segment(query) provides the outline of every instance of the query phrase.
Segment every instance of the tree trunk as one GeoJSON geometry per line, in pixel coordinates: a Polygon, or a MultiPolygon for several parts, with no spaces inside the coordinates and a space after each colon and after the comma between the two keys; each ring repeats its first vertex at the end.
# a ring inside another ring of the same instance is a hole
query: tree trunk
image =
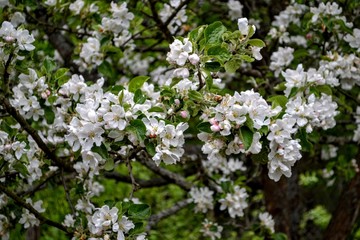
{"type": "Polygon", "coordinates": [[[360,174],[359,171],[344,190],[343,190],[339,199],[337,207],[333,214],[333,216],[325,232],[323,239],[340,240],[347,239],[357,218],[359,217],[360,203],[360,174]]]}

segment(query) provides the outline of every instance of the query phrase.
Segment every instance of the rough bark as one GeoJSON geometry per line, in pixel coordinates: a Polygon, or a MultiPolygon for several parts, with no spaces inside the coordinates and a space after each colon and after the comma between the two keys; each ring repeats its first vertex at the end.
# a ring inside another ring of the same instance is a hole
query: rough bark
{"type": "Polygon", "coordinates": [[[353,226],[359,216],[360,204],[360,173],[359,171],[343,191],[339,199],[337,207],[333,214],[333,216],[324,234],[324,239],[339,240],[343,240],[348,238],[351,232],[353,226]]]}
{"type": "Polygon", "coordinates": [[[289,223],[291,223],[290,210],[290,206],[288,194],[288,183],[285,177],[281,178],[279,182],[276,182],[270,179],[267,175],[267,169],[263,168],[262,176],[262,180],[264,188],[264,195],[266,204],[266,208],[269,213],[273,216],[275,223],[275,231],[284,233],[288,236],[288,240],[291,240],[291,228],[289,223]]]}

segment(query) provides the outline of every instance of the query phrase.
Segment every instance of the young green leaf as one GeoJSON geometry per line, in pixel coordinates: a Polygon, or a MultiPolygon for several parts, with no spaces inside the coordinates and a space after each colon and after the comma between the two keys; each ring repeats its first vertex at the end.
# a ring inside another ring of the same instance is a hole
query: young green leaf
{"type": "Polygon", "coordinates": [[[140,89],[145,82],[151,78],[147,76],[138,76],[130,80],[128,88],[129,91],[134,93],[136,90],[140,89]]]}

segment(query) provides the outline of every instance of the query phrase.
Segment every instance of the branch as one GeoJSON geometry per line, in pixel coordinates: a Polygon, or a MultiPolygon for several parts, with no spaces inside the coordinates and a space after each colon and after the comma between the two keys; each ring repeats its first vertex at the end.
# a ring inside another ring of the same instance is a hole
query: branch
{"type": "Polygon", "coordinates": [[[16,194],[20,196],[31,195],[33,194],[43,186],[52,178],[55,176],[56,176],[57,172],[53,171],[55,172],[49,172],[51,173],[47,175],[49,176],[45,176],[45,179],[41,182],[26,189],[23,189],[19,191],[18,190],[16,194]]]}
{"type": "Polygon", "coordinates": [[[165,218],[169,217],[174,214],[178,212],[180,210],[184,208],[189,204],[192,202],[188,200],[190,199],[186,199],[178,202],[175,205],[168,209],[162,211],[158,213],[151,216],[150,216],[147,227],[146,228],[147,231],[150,231],[153,226],[154,226],[160,221],[165,218]]]}
{"type": "Polygon", "coordinates": [[[172,183],[174,183],[183,189],[187,191],[191,189],[192,185],[192,184],[186,181],[186,179],[179,175],[163,168],[159,167],[152,161],[147,153],[148,152],[142,152],[146,155],[143,158],[141,157],[137,159],[137,160],[151,170],[172,183]]]}
{"type": "Polygon", "coordinates": [[[152,17],[158,26],[159,30],[161,30],[165,38],[168,42],[172,42],[173,38],[172,39],[172,35],[167,27],[167,24],[164,24],[161,20],[159,16],[155,7],[156,1],[150,0],[149,0],[150,8],[152,13],[152,17]]]}
{"type": "Polygon", "coordinates": [[[61,161],[56,155],[54,151],[50,150],[46,143],[44,142],[35,129],[30,126],[29,124],[21,115],[11,104],[7,98],[6,98],[2,95],[0,95],[0,101],[6,110],[23,128],[34,140],[42,151],[54,162],[54,164],[69,171],[72,171],[72,168],[68,165],[61,161]]]}
{"type": "Polygon", "coordinates": [[[186,0],[180,4],[170,16],[164,24],[166,26],[168,26],[173,18],[175,18],[178,12],[186,5],[190,2],[190,0],[186,0]]]}
{"type": "Polygon", "coordinates": [[[6,62],[4,67],[3,78],[3,88],[2,90],[5,96],[7,96],[9,91],[9,77],[10,75],[8,71],[13,57],[14,56],[13,52],[11,52],[6,62]]]}
{"type": "MultiPolygon", "coordinates": [[[[360,204],[360,172],[358,172],[348,185],[342,192],[339,199],[337,207],[334,212],[332,216],[331,220],[325,232],[323,239],[329,239],[338,240],[347,239],[351,232],[353,226],[356,220],[359,216],[360,204]]],[[[360,165],[360,154],[358,154],[357,160],[357,164],[360,165]]]]}
{"type": "MultiPolygon", "coordinates": [[[[169,182],[163,178],[159,177],[160,178],[154,178],[149,180],[145,180],[137,178],[135,178],[136,183],[138,183],[141,188],[147,188],[163,186],[169,184],[169,182]]],[[[131,178],[128,176],[120,174],[116,172],[104,172],[104,176],[109,179],[113,179],[117,181],[128,183],[131,183],[131,178]]]]}
{"type": "Polygon", "coordinates": [[[14,193],[8,189],[4,186],[0,184],[0,191],[4,193],[11,198],[18,204],[24,208],[28,210],[38,219],[43,223],[48,224],[46,225],[52,226],[64,232],[69,235],[73,235],[73,233],[67,228],[61,224],[48,219],[42,215],[35,209],[34,209],[32,205],[29,204],[24,201],[14,193]]]}
{"type": "Polygon", "coordinates": [[[140,186],[136,181],[134,177],[132,171],[132,167],[131,162],[128,157],[126,160],[126,164],[128,169],[128,171],[130,178],[132,187],[132,191],[131,191],[129,199],[131,200],[133,196],[134,192],[136,192],[139,188],[140,186]]]}

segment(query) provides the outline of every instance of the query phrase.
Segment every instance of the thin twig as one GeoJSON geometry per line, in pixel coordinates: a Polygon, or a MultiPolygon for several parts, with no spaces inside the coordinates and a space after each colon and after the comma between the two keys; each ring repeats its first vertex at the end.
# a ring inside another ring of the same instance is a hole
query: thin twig
{"type": "Polygon", "coordinates": [[[31,205],[27,203],[13,192],[6,188],[4,185],[0,184],[0,191],[4,193],[11,198],[19,205],[28,210],[38,219],[43,223],[56,228],[64,232],[69,235],[72,235],[72,232],[66,227],[59,223],[53,221],[47,218],[42,215],[31,205]]]}
{"type": "Polygon", "coordinates": [[[186,181],[186,179],[179,175],[175,173],[165,169],[158,166],[151,160],[147,152],[143,152],[143,157],[139,157],[138,160],[141,163],[154,172],[171,182],[177,185],[181,188],[187,191],[191,189],[192,185],[192,184],[186,181]]]}
{"type": "MultiPolygon", "coordinates": [[[[153,178],[148,180],[138,179],[140,178],[135,178],[135,182],[139,184],[141,188],[147,188],[163,186],[169,184],[169,181],[168,181],[163,178],[159,177],[157,178],[153,178]]],[[[131,183],[132,183],[131,179],[129,176],[123,175],[117,172],[104,172],[104,177],[108,178],[109,179],[113,179],[120,182],[131,183]]]]}
{"type": "Polygon", "coordinates": [[[140,187],[140,186],[136,181],[134,177],[132,171],[132,167],[131,162],[128,157],[126,160],[126,164],[128,169],[128,171],[131,181],[132,187],[132,191],[131,191],[129,199],[131,200],[133,196],[134,192],[136,192],[140,187]]]}
{"type": "Polygon", "coordinates": [[[65,193],[67,202],[68,202],[68,204],[71,209],[73,215],[74,217],[76,212],[71,200],[69,189],[67,187],[66,182],[64,176],[64,172],[62,168],[61,170],[61,176],[62,184],[64,188],[65,193]]]}
{"type": "Polygon", "coordinates": [[[146,228],[147,231],[150,231],[152,227],[156,225],[157,223],[163,219],[175,214],[176,213],[180,210],[184,208],[189,204],[192,202],[188,199],[186,199],[178,202],[173,206],[169,208],[151,216],[150,216],[147,227],[146,228]]]}

